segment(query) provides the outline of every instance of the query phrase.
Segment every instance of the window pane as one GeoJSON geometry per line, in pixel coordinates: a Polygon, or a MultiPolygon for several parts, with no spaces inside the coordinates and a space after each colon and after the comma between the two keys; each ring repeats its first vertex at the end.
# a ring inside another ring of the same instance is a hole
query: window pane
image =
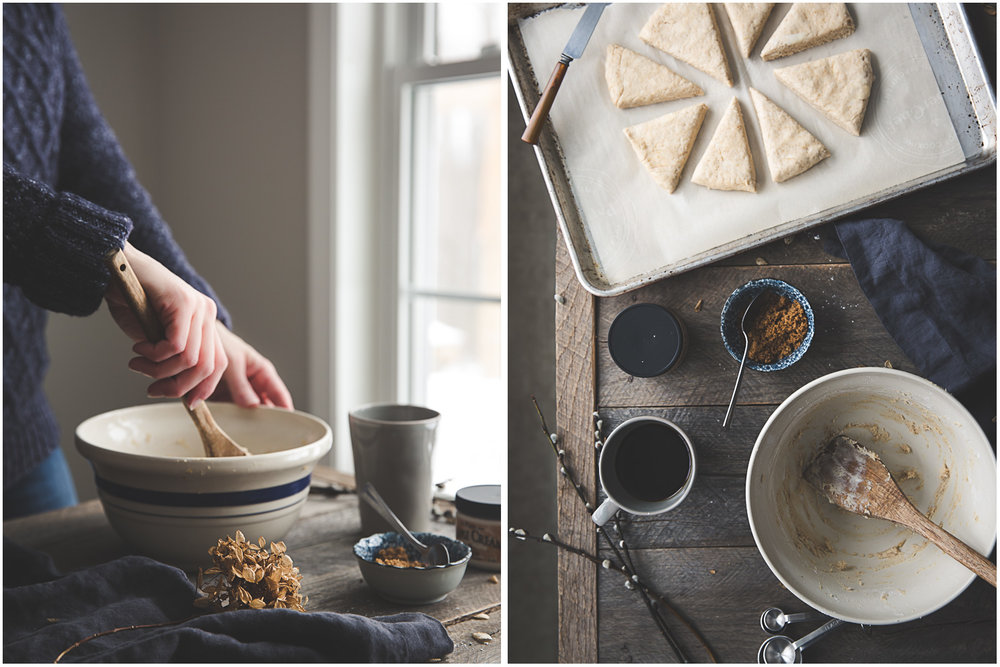
{"type": "Polygon", "coordinates": [[[501,259],[500,144],[500,78],[495,74],[488,77],[422,84],[414,88],[414,141],[412,182],[411,279],[415,288],[500,296],[501,259]]]}
{"type": "Polygon", "coordinates": [[[501,392],[500,361],[500,304],[430,297],[415,297],[410,302],[412,327],[410,343],[414,385],[411,389],[411,400],[439,411],[442,415],[437,436],[433,467],[436,482],[451,480],[449,487],[455,489],[468,484],[499,483],[501,479],[502,440],[505,399],[501,392]]]}
{"type": "Polygon", "coordinates": [[[487,3],[454,2],[429,5],[426,15],[430,25],[431,39],[428,40],[426,58],[428,62],[439,63],[473,60],[489,54],[499,54],[499,36],[502,32],[505,3],[487,3]]]}

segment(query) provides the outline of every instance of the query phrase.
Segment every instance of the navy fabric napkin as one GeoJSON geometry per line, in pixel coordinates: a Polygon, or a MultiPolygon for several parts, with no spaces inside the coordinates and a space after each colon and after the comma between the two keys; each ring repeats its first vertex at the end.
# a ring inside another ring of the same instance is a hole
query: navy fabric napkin
{"type": "MultiPolygon", "coordinates": [[[[175,625],[118,632],[88,641],[69,652],[61,662],[423,662],[449,654],[454,645],[441,623],[426,614],[406,613],[372,619],[356,615],[327,612],[301,612],[285,609],[265,609],[205,614],[175,625]]],[[[196,590],[183,571],[145,557],[129,556],[62,576],[47,555],[20,547],[5,538],[3,560],[4,571],[3,662],[51,662],[65,649],[87,636],[120,627],[175,621],[193,616],[196,590]]]]}
{"type": "Polygon", "coordinates": [[[830,253],[848,259],[863,291],[887,331],[923,376],[952,393],[969,409],[994,443],[996,432],[996,323],[997,277],[995,267],[984,260],[950,247],[928,245],[914,235],[905,223],[891,218],[835,222],[836,240],[828,238],[824,248],[830,253]]]}

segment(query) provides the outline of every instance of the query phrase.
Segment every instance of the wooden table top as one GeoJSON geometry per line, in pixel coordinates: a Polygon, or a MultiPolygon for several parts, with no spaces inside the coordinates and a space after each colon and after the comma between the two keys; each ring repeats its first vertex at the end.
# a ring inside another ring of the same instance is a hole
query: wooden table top
{"type": "MultiPolygon", "coordinates": [[[[501,653],[500,614],[501,587],[491,573],[469,567],[460,586],[439,603],[423,606],[406,606],[388,602],[377,596],[363,581],[351,549],[361,534],[355,494],[330,495],[312,491],[296,524],[284,540],[291,555],[303,576],[302,591],[308,598],[308,611],[330,611],[374,617],[409,611],[423,612],[441,621],[454,641],[455,649],[443,662],[472,663],[499,662],[501,653]],[[475,640],[471,634],[479,632],[492,634],[493,640],[484,644],[475,640]],[[485,612],[489,620],[472,618],[485,612]]],[[[4,536],[19,544],[50,554],[61,571],[68,571],[101,563],[128,554],[129,550],[110,526],[97,499],[70,508],[4,522],[4,536]]],[[[435,524],[434,531],[454,537],[454,525],[442,522],[435,524]]]]}
{"type": "MultiPolygon", "coordinates": [[[[698,452],[699,477],[688,499],[676,511],[653,517],[625,517],[624,530],[639,576],[665,597],[698,628],[720,662],[753,662],[766,634],[759,626],[760,613],[773,605],[791,614],[808,608],[780,584],[758,552],[749,527],[744,498],[745,475],[753,444],[766,419],[791,392],[816,378],[841,369],[868,366],[917,371],[882,326],[858,284],[849,264],[823,251],[822,239],[834,232],[829,224],[620,296],[599,299],[584,291],[576,279],[563,239],[558,240],[557,261],[557,428],[569,462],[593,503],[597,502],[593,412],[602,420],[602,436],[627,418],[640,414],[663,416],[679,424],[690,435],[698,452]],[[737,286],[759,277],[776,277],[798,287],[812,303],[818,329],[806,357],[780,373],[748,373],[744,379],[731,429],[720,428],[738,369],[719,338],[719,314],[726,299],[737,286]],[[687,326],[689,345],[683,364],[661,376],[648,379],[629,377],[611,360],[606,343],[609,326],[618,312],[637,301],[662,304],[678,314],[687,326]]],[[[677,660],[638,593],[623,586],[623,576],[562,550],[559,555],[560,660],[570,662],[672,662],[677,660]]],[[[977,578],[957,599],[924,619],[888,626],[847,625],[808,649],[807,662],[996,662],[996,589],[977,578]]],[[[996,262],[996,169],[994,165],[880,205],[854,218],[894,217],[905,221],[922,240],[953,246],[996,262]]],[[[613,560],[618,555],[596,536],[590,518],[571,485],[562,478],[558,488],[559,536],[566,542],[613,560]]],[[[692,661],[707,661],[708,655],[677,619],[665,614],[676,638],[692,661]]],[[[787,628],[791,638],[802,637],[820,621],[787,628]]]]}

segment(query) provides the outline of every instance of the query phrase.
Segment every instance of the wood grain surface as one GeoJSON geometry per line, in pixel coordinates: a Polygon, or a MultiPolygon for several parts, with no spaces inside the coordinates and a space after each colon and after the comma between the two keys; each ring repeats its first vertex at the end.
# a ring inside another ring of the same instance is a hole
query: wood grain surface
{"type": "MultiPolygon", "coordinates": [[[[285,538],[288,550],[303,575],[302,590],[309,598],[306,608],[310,611],[326,611],[357,614],[372,617],[412,611],[422,612],[442,621],[455,645],[455,651],[444,658],[445,663],[499,662],[501,655],[501,588],[497,574],[469,567],[459,587],[440,602],[421,606],[400,605],[383,600],[364,583],[351,548],[360,536],[360,521],[357,509],[357,497],[352,494],[332,495],[311,493],[296,524],[285,538]],[[483,631],[493,638],[482,644],[472,636],[483,631]],[[484,620],[474,617],[484,613],[490,618],[484,620]]],[[[69,571],[108,561],[131,552],[110,526],[97,499],[70,508],[4,522],[4,536],[24,546],[50,554],[61,571],[69,571]]],[[[438,521],[432,530],[454,537],[454,526],[438,521]]]]}
{"type": "MultiPolygon", "coordinates": [[[[563,401],[578,401],[592,391],[605,436],[624,420],[639,415],[658,415],[680,424],[695,445],[699,477],[688,498],[674,511],[650,517],[622,516],[622,530],[642,581],[669,600],[705,637],[720,662],[755,662],[758,648],[768,636],[758,625],[763,608],[776,605],[789,613],[808,609],[774,577],[756,548],[745,508],[745,473],[757,434],[776,407],[792,392],[815,378],[844,368],[887,365],[915,373],[916,368],[887,333],[860,288],[849,263],[828,251],[836,234],[828,224],[616,297],[594,298],[594,344],[557,329],[557,354],[571,359],[593,349],[596,371],[592,386],[581,386],[578,378],[559,378],[557,389],[563,401]],[[790,369],[772,373],[747,372],[730,430],[720,429],[739,363],[724,348],[719,330],[722,305],[736,287],[759,277],[776,277],[797,286],[813,305],[817,332],[808,353],[790,369]],[[669,308],[686,324],[688,344],[683,362],[660,377],[643,379],[629,376],[614,365],[607,348],[607,331],[617,312],[638,301],[657,303],[669,308]]],[[[807,650],[806,662],[996,662],[996,589],[977,579],[946,607],[920,620],[889,626],[842,626],[807,650]]],[[[905,220],[916,235],[931,245],[949,245],[996,262],[996,170],[995,165],[876,206],[855,218],[895,218],[905,220]]],[[[589,565],[596,577],[597,634],[595,659],[601,662],[672,662],[676,659],[636,591],[627,589],[620,573],[589,565]]],[[[667,623],[691,660],[706,661],[708,656],[680,621],[666,614],[667,623]]],[[[561,610],[561,628],[573,627],[591,612],[568,606],[561,610]]],[[[559,589],[591,590],[590,585],[563,572],[559,589]]],[[[560,529],[576,521],[581,531],[589,528],[586,517],[564,514],[560,505],[560,529]]],[[[785,632],[795,640],[823,621],[788,626],[785,632]]],[[[586,420],[573,426],[581,443],[589,438],[592,424],[586,420]]],[[[583,649],[560,646],[560,660],[569,661],[583,649]]],[[[597,544],[600,558],[613,558],[612,550],[597,544]]]]}
{"type": "MultiPolygon", "coordinates": [[[[593,505],[596,497],[594,482],[596,478],[592,429],[594,406],[594,299],[576,279],[564,239],[557,240],[556,261],[556,411],[556,431],[576,479],[588,493],[588,501],[593,505]]],[[[562,662],[595,662],[597,655],[597,614],[596,573],[591,563],[561,550],[558,558],[559,624],[558,653],[562,662]]],[[[559,476],[557,494],[558,534],[563,541],[592,554],[596,548],[596,534],[588,512],[567,477],[559,476]]]]}

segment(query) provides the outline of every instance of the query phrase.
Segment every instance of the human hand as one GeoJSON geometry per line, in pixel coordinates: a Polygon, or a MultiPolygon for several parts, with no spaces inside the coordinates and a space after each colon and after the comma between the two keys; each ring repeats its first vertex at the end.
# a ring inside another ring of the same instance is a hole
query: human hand
{"type": "Polygon", "coordinates": [[[291,396],[272,363],[220,322],[216,322],[218,332],[224,347],[229,363],[212,398],[216,400],[230,401],[244,407],[255,407],[262,404],[290,409],[294,408],[291,396]]]}
{"type": "Polygon", "coordinates": [[[164,336],[160,341],[148,341],[119,287],[112,281],[105,295],[112,317],[123,331],[136,342],[132,349],[138,356],[129,361],[129,368],[156,380],[148,387],[148,396],[176,398],[184,395],[189,404],[209,397],[217,386],[227,366],[227,357],[216,327],[216,305],[211,299],[196,290],[157,261],[126,243],[124,252],[163,328],[164,336]]]}

